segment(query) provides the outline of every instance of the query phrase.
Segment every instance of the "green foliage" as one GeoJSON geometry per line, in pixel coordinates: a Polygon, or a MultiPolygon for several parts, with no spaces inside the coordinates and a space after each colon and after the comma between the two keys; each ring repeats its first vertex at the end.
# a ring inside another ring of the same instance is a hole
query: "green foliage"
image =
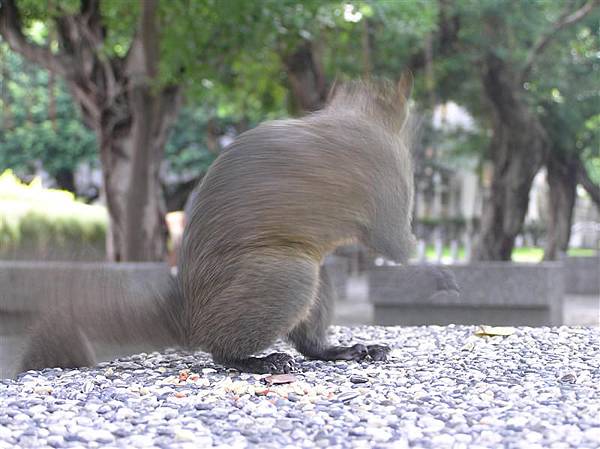
{"type": "Polygon", "coordinates": [[[136,0],[103,0],[100,4],[100,9],[107,32],[105,43],[103,50],[108,57],[124,57],[129,49],[136,29],[140,10],[140,3],[136,0]]]}
{"type": "MultiPolygon", "coordinates": [[[[214,157],[205,146],[206,124],[215,119],[222,127],[242,122],[252,125],[266,119],[286,116],[290,108],[288,83],[283,60],[305,40],[312,40],[328,80],[358,77],[365,72],[367,55],[374,74],[394,78],[405,68],[409,60],[424,49],[427,38],[441,32],[438,18],[442,12],[449,17],[457,15],[461,30],[451,51],[440,53],[440,42],[434,43],[433,94],[438,102],[452,100],[466,106],[475,119],[479,129],[473,133],[459,132],[437,136],[429,129],[427,138],[458,164],[474,156],[482,155],[488,145],[490,112],[482,97],[480,81],[481,57],[485,52],[493,52],[513,65],[516,70],[522,67],[532,46],[566,8],[576,8],[571,1],[516,2],[512,0],[459,0],[444,3],[428,0],[401,1],[241,0],[161,0],[159,4],[159,27],[161,34],[160,83],[180,83],[185,86],[187,101],[166,148],[167,159],[174,170],[204,170],[214,157]],[[367,34],[369,38],[368,56],[362,44],[367,34]]],[[[57,84],[57,122],[54,130],[48,116],[47,74],[25,63],[0,43],[0,55],[5,73],[11,73],[10,83],[2,79],[3,102],[0,117],[3,123],[13,122],[0,137],[0,167],[28,168],[36,158],[53,174],[63,167],[72,168],[80,161],[95,158],[94,135],[83,126],[62,83],[57,84]]],[[[534,107],[538,107],[564,148],[578,148],[595,178],[600,179],[600,165],[592,145],[598,141],[598,127],[590,111],[597,103],[598,39],[593,30],[599,16],[596,12],[579,25],[560,31],[536,63],[522,92],[534,107]]],[[[102,0],[101,11],[107,39],[101,51],[109,58],[123,58],[127,53],[139,19],[139,0],[102,0]]],[[[30,37],[39,42],[48,42],[57,49],[50,18],[76,12],[80,5],[78,0],[51,2],[44,0],[19,0],[18,4],[30,37]]],[[[422,72],[416,74],[414,97],[421,109],[428,109],[430,93],[422,72]]]]}
{"type": "Polygon", "coordinates": [[[547,49],[547,53],[541,59],[535,71],[536,79],[526,84],[537,104],[539,115],[552,142],[552,150],[567,154],[578,154],[585,164],[590,175],[596,182],[600,182],[600,154],[598,148],[600,140],[600,114],[598,108],[600,101],[600,67],[597,56],[600,52],[600,42],[593,30],[600,18],[600,11],[585,21],[578,27],[566,31],[547,49]]]}
{"type": "Polygon", "coordinates": [[[80,202],[69,192],[51,189],[43,189],[40,180],[36,179],[27,185],[18,180],[11,171],[7,170],[0,175],[0,257],[11,257],[19,254],[43,258],[63,254],[69,256],[83,251],[102,255],[107,225],[107,214],[105,208],[98,206],[91,206],[80,202]]]}
{"type": "Polygon", "coordinates": [[[54,175],[61,169],[74,169],[79,162],[93,160],[97,153],[94,134],[83,125],[75,108],[71,97],[62,81],[58,79],[53,90],[56,111],[55,122],[50,119],[50,107],[49,76],[47,71],[40,69],[9,50],[7,44],[0,41],[0,127],[0,171],[10,167],[19,171],[31,172],[34,161],[39,160],[50,173],[54,175]]]}
{"type": "MultiPolygon", "coordinates": [[[[169,163],[169,168],[178,173],[191,172],[195,175],[205,172],[216,156],[216,155],[210,152],[206,145],[204,137],[207,131],[207,126],[211,117],[209,113],[204,108],[198,107],[184,107],[180,114],[178,119],[174,126],[169,139],[165,148],[166,158],[169,163]]],[[[222,120],[221,127],[225,127],[228,123],[222,120]]]]}
{"type": "MultiPolygon", "coordinates": [[[[176,171],[193,170],[204,171],[214,157],[206,148],[204,141],[207,121],[215,119],[224,126],[238,122],[251,124],[287,115],[289,91],[282,61],[306,38],[315,41],[328,79],[332,80],[342,74],[351,77],[361,74],[363,67],[359,57],[363,22],[348,20],[348,15],[373,22],[373,62],[385,60],[390,62],[378,66],[377,71],[397,77],[409,52],[434,25],[436,10],[429,1],[391,3],[383,2],[356,2],[350,12],[347,3],[339,1],[315,1],[267,0],[259,2],[236,0],[193,2],[182,0],[161,1],[159,14],[161,35],[160,83],[181,83],[186,87],[187,104],[172,132],[165,152],[169,165],[176,171]]],[[[57,116],[55,130],[49,119],[48,73],[29,64],[0,44],[5,58],[5,71],[11,78],[3,100],[12,107],[3,109],[3,122],[11,124],[0,139],[0,165],[30,172],[32,162],[38,159],[52,175],[64,168],[72,169],[80,162],[97,158],[93,133],[83,127],[63,83],[56,86],[57,116]]],[[[101,3],[101,11],[106,30],[106,42],[101,50],[109,57],[122,58],[128,51],[139,16],[139,2],[135,0],[106,0],[101,3]]],[[[51,43],[53,22],[49,18],[75,12],[80,4],[76,1],[53,3],[51,9],[43,0],[21,0],[18,4],[31,38],[40,43],[51,43]]]]}
{"type": "Polygon", "coordinates": [[[596,184],[600,184],[600,114],[596,114],[587,120],[579,130],[577,135],[578,139],[576,145],[577,148],[581,150],[581,157],[590,177],[596,184]]]}

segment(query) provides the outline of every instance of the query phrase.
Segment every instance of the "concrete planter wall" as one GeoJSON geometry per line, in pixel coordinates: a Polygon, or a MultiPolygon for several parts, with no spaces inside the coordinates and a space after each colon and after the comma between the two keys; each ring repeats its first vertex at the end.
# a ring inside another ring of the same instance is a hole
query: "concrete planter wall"
{"type": "Polygon", "coordinates": [[[347,290],[349,263],[347,259],[343,257],[332,255],[330,255],[325,258],[323,265],[326,276],[328,276],[332,286],[337,295],[337,299],[342,300],[347,300],[347,290]]]}
{"type": "Polygon", "coordinates": [[[491,263],[446,266],[454,275],[461,290],[460,294],[435,291],[430,284],[437,282],[433,274],[428,281],[422,267],[413,266],[373,267],[369,273],[369,296],[374,306],[375,323],[385,325],[466,324],[517,325],[562,325],[562,310],[564,291],[563,270],[562,263],[548,262],[537,264],[491,263]]]}
{"type": "Polygon", "coordinates": [[[569,294],[584,295],[600,295],[600,256],[594,257],[568,257],[564,259],[565,281],[565,292],[569,294]]]}

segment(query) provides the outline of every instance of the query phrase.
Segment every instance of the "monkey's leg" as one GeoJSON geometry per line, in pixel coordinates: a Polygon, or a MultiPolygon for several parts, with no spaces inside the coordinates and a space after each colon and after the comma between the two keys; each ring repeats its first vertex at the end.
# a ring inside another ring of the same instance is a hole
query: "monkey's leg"
{"type": "Polygon", "coordinates": [[[264,250],[254,252],[241,264],[244,268],[229,284],[227,288],[211,298],[196,312],[201,321],[198,325],[199,345],[211,353],[215,362],[244,372],[263,373],[286,373],[292,371],[294,365],[292,356],[282,353],[274,353],[264,357],[255,357],[251,355],[265,350],[279,338],[287,335],[294,326],[305,317],[316,297],[318,278],[318,263],[307,257],[290,256],[289,251],[264,250]]]}
{"type": "Polygon", "coordinates": [[[331,323],[336,295],[329,277],[325,268],[321,268],[319,292],[308,317],[297,325],[288,336],[298,351],[310,358],[324,360],[361,360],[368,356],[377,361],[385,360],[390,348],[383,345],[370,345],[356,344],[352,346],[337,346],[329,344],[327,337],[327,329],[331,323]]]}

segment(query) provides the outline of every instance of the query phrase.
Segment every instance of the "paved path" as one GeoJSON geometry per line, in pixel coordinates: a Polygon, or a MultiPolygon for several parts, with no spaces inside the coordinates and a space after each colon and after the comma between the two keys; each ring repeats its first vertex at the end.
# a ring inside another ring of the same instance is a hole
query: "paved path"
{"type": "MultiPolygon", "coordinates": [[[[479,448],[561,448],[594,449],[600,447],[600,328],[519,328],[512,336],[474,336],[474,326],[380,327],[336,328],[333,338],[341,343],[377,341],[393,347],[388,362],[331,362],[307,361],[297,356],[298,371],[293,378],[269,380],[293,382],[271,385],[263,377],[226,371],[205,355],[170,351],[130,357],[85,370],[31,372],[14,381],[0,381],[0,448],[27,447],[139,447],[182,448],[214,447],[227,448],[479,448]]],[[[293,351],[281,344],[279,350],[293,351]]]]}

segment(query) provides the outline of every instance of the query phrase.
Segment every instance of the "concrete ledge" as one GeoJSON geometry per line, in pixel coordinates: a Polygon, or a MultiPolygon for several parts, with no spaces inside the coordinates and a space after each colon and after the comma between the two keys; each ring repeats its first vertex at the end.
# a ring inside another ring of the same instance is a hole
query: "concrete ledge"
{"type": "Polygon", "coordinates": [[[564,259],[565,281],[565,292],[570,294],[583,295],[600,295],[600,256],[594,257],[568,257],[564,259]]]}
{"type": "Polygon", "coordinates": [[[537,264],[522,264],[491,262],[465,265],[439,266],[399,266],[373,267],[369,273],[369,297],[375,308],[375,324],[391,325],[452,324],[475,324],[482,323],[496,325],[562,325],[562,309],[564,290],[562,263],[548,262],[537,264]],[[461,292],[445,290],[440,282],[439,270],[446,270],[454,275],[461,292]]]}
{"type": "Polygon", "coordinates": [[[329,255],[325,259],[322,270],[324,270],[329,278],[332,286],[339,300],[343,300],[347,299],[347,287],[348,279],[349,263],[346,258],[333,255],[329,255]]]}

